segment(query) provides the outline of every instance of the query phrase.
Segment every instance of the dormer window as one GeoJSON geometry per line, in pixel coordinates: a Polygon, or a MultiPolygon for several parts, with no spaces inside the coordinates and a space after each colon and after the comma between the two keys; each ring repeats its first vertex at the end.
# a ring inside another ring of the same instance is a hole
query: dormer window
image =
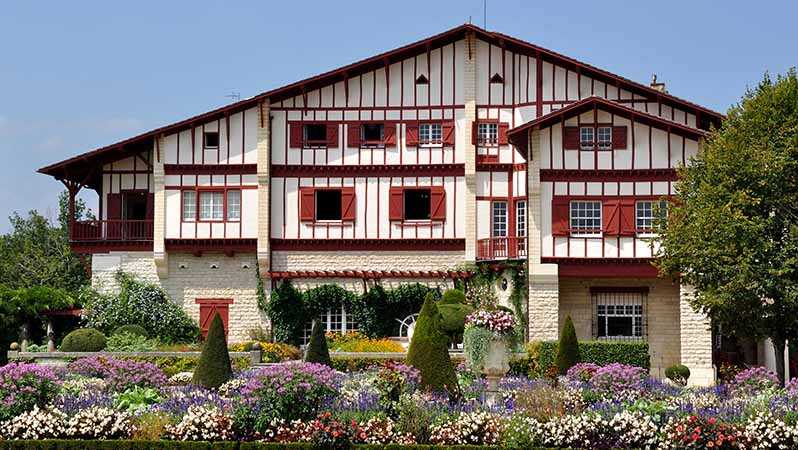
{"type": "Polygon", "coordinates": [[[566,150],[581,150],[585,151],[600,150],[604,151],[621,150],[627,149],[627,126],[623,125],[614,126],[607,124],[589,124],[591,125],[569,126],[563,127],[563,148],[566,150]]]}
{"type": "Polygon", "coordinates": [[[594,129],[591,125],[591,127],[580,127],[580,150],[594,150],[594,129]]]}
{"type": "Polygon", "coordinates": [[[612,127],[606,126],[597,127],[597,144],[599,150],[608,150],[612,149],[612,127]]]}
{"type": "Polygon", "coordinates": [[[219,148],[219,133],[214,131],[215,132],[205,132],[203,136],[204,148],[219,148]]]}

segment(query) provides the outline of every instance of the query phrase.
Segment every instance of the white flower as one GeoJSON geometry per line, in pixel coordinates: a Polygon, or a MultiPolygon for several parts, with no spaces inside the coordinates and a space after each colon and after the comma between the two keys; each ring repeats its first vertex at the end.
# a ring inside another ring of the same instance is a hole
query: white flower
{"type": "Polygon", "coordinates": [[[167,427],[167,435],[173,439],[187,441],[219,441],[232,439],[233,435],[232,422],[231,418],[222,413],[217,407],[211,406],[199,406],[195,405],[189,407],[187,412],[178,424],[167,427]]]}
{"type": "Polygon", "coordinates": [[[174,385],[186,385],[191,383],[193,378],[193,372],[180,372],[171,376],[168,380],[169,384],[174,385]]]}
{"type": "Polygon", "coordinates": [[[66,431],[67,436],[71,438],[92,439],[122,439],[129,438],[134,428],[132,423],[130,414],[124,411],[120,411],[105,407],[94,406],[79,412],[69,419],[66,431]]]}
{"type": "Polygon", "coordinates": [[[39,409],[37,405],[32,410],[23,413],[7,421],[0,426],[0,434],[7,439],[33,440],[44,439],[51,439],[64,437],[65,430],[66,416],[63,412],[57,409],[39,409]]]}

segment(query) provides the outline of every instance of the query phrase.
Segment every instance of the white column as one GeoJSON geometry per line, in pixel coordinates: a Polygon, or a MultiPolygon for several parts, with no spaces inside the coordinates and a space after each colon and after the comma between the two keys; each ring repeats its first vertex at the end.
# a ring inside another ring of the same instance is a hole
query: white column
{"type": "Polygon", "coordinates": [[[266,277],[270,270],[270,174],[269,170],[270,160],[270,113],[269,100],[265,99],[259,106],[259,117],[257,137],[257,169],[258,193],[257,258],[261,276],[266,277]]]}
{"type": "Polygon", "coordinates": [[[476,110],[476,40],[473,33],[467,33],[464,49],[464,112],[465,116],[464,131],[464,144],[465,160],[464,175],[465,181],[464,206],[465,260],[470,261],[476,261],[476,237],[477,233],[476,216],[476,149],[473,143],[472,134],[473,124],[477,117],[476,110]]]}
{"type": "Polygon", "coordinates": [[[559,331],[559,295],[558,266],[554,264],[542,264],[541,228],[542,212],[540,177],[540,137],[538,128],[528,132],[527,177],[527,212],[528,216],[527,220],[529,283],[528,308],[529,314],[529,340],[557,340],[559,331]]]}
{"type": "Polygon", "coordinates": [[[715,370],[712,363],[712,335],[710,321],[707,316],[694,310],[690,304],[690,300],[694,294],[694,290],[692,286],[681,284],[680,289],[680,357],[681,363],[689,368],[691,372],[688,384],[698,386],[706,386],[715,384],[715,370]]]}
{"type": "Polygon", "coordinates": [[[153,221],[153,257],[155,264],[158,277],[163,279],[168,277],[168,261],[165,249],[165,179],[164,164],[165,140],[163,136],[157,136],[154,151],[155,156],[153,166],[153,186],[154,190],[153,221]]]}

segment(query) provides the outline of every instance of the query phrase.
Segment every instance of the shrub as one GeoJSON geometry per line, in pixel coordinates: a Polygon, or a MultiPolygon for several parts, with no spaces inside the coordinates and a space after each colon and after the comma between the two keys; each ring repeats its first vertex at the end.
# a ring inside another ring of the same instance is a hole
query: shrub
{"type": "Polygon", "coordinates": [[[467,300],[464,292],[458,289],[449,289],[444,292],[440,301],[439,304],[466,304],[467,300]]]}
{"type": "Polygon", "coordinates": [[[389,359],[367,358],[355,357],[357,358],[343,357],[334,357],[332,360],[332,367],[337,371],[346,373],[362,371],[375,367],[379,367],[389,362],[400,363],[404,363],[406,359],[389,359]]]}
{"type": "Polygon", "coordinates": [[[50,402],[57,393],[59,388],[56,376],[51,368],[34,364],[13,362],[0,368],[0,421],[9,419],[31,409],[35,406],[42,407],[50,402]]]}
{"type": "Polygon", "coordinates": [[[765,390],[769,390],[777,387],[780,383],[777,375],[773,372],[764,367],[752,367],[741,372],[736,375],[730,386],[736,393],[743,394],[757,392],[765,390]]]}
{"type": "Polygon", "coordinates": [[[301,293],[292,285],[290,281],[286,280],[279,284],[279,286],[271,291],[270,297],[265,309],[271,323],[273,336],[275,341],[298,346],[301,341],[304,325],[307,314],[304,307],[301,293]]]}
{"type": "Polygon", "coordinates": [[[441,315],[441,322],[440,324],[441,330],[450,335],[458,335],[463,333],[465,326],[466,318],[476,310],[470,305],[459,303],[442,303],[442,300],[438,305],[438,309],[441,315]]]}
{"type": "Polygon", "coordinates": [[[143,352],[154,351],[158,346],[157,340],[149,339],[144,336],[123,331],[124,332],[116,332],[110,336],[107,340],[106,350],[113,352],[143,352]]]}
{"type": "Polygon", "coordinates": [[[105,335],[101,332],[93,328],[81,328],[73,331],[66,335],[63,340],[61,345],[60,350],[66,352],[97,352],[103,350],[106,346],[107,341],[105,335]]]}
{"type": "Polygon", "coordinates": [[[393,322],[388,301],[388,294],[382,286],[378,285],[374,285],[370,289],[354,300],[351,306],[351,313],[354,320],[358,323],[360,331],[365,335],[372,338],[378,338],[392,335],[393,322]]]}
{"type": "Polygon", "coordinates": [[[596,372],[602,366],[592,363],[577,363],[569,369],[566,374],[567,379],[571,381],[580,382],[588,382],[593,376],[596,372]]]}
{"type": "Polygon", "coordinates": [[[574,326],[570,315],[566,317],[560,337],[556,361],[556,365],[560,374],[564,375],[575,364],[579,361],[579,347],[574,326]]]}
{"type": "Polygon", "coordinates": [[[448,338],[440,331],[440,315],[433,296],[428,295],[421,309],[407,355],[407,364],[419,370],[421,375],[421,385],[425,388],[435,391],[445,391],[452,395],[458,395],[459,390],[456,375],[447,348],[448,338]]]}
{"type": "Polygon", "coordinates": [[[120,286],[119,298],[103,295],[94,296],[83,306],[88,324],[105,332],[109,332],[123,325],[138,325],[144,328],[150,336],[155,336],[167,343],[178,343],[195,341],[200,333],[197,325],[180,306],[171,301],[165,291],[159,286],[137,280],[130,275],[120,272],[116,275],[120,286]]]}
{"type": "Polygon", "coordinates": [[[204,343],[199,362],[193,376],[193,383],[209,388],[217,388],[227,381],[232,377],[232,370],[229,352],[228,352],[223,324],[221,316],[217,313],[212,320],[205,343],[204,343]]]}
{"type": "MultiPolygon", "coordinates": [[[[602,366],[614,363],[619,363],[648,369],[650,364],[649,347],[647,342],[605,341],[582,341],[578,343],[579,349],[580,362],[590,362],[602,366]]],[[[542,377],[550,367],[555,367],[555,361],[558,350],[558,343],[554,341],[531,341],[526,346],[527,353],[529,360],[528,375],[532,377],[542,377]]]]}
{"type": "Polygon", "coordinates": [[[270,363],[301,359],[302,356],[299,348],[288,344],[278,343],[274,343],[263,341],[249,341],[233,344],[229,346],[230,351],[237,352],[247,352],[252,350],[255,344],[259,344],[262,355],[262,362],[270,363]]]}
{"type": "Polygon", "coordinates": [[[115,335],[125,333],[143,337],[147,338],[149,335],[146,329],[139,325],[131,324],[123,325],[117,328],[113,331],[112,336],[115,335]]]}
{"type": "Polygon", "coordinates": [[[598,368],[590,380],[591,386],[598,392],[613,396],[623,392],[634,391],[641,391],[644,387],[644,383],[647,378],[647,370],[637,367],[615,363],[598,368]]]}
{"type": "Polygon", "coordinates": [[[671,366],[667,368],[665,372],[665,376],[672,381],[680,385],[685,385],[690,376],[690,371],[688,367],[681,364],[677,364],[671,366]]]}
{"type": "Polygon", "coordinates": [[[166,376],[156,365],[143,361],[117,359],[104,356],[94,356],[86,358],[80,358],[70,363],[67,368],[68,372],[78,375],[103,379],[106,383],[109,390],[120,392],[124,391],[135,386],[146,387],[159,387],[166,383],[166,376]]]}
{"type": "Polygon", "coordinates": [[[322,329],[322,323],[318,320],[314,320],[313,322],[310,340],[303,359],[305,362],[323,364],[331,368],[331,361],[325,335],[322,329]]]}

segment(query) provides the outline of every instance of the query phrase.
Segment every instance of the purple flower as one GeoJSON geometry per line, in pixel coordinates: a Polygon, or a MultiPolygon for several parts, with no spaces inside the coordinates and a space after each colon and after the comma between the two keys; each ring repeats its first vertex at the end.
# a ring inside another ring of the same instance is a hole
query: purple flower
{"type": "Polygon", "coordinates": [[[43,406],[53,398],[59,389],[58,380],[52,368],[35,364],[13,362],[0,368],[0,421],[11,418],[36,406],[43,406]]]}
{"type": "Polygon", "coordinates": [[[69,373],[90,377],[101,378],[105,380],[109,389],[121,392],[134,386],[145,387],[159,387],[166,384],[167,379],[163,372],[155,365],[149,362],[133,360],[123,360],[105,356],[93,356],[86,358],[81,358],[69,364],[68,369],[69,373]]]}
{"type": "Polygon", "coordinates": [[[764,367],[752,367],[737,374],[730,384],[730,388],[737,393],[751,393],[770,388],[776,388],[779,384],[779,380],[776,374],[764,367]]]}
{"type": "Polygon", "coordinates": [[[645,369],[639,367],[626,365],[617,363],[614,363],[598,368],[590,379],[589,383],[592,388],[598,391],[606,393],[614,393],[625,391],[641,391],[644,387],[648,375],[645,369]]]}

